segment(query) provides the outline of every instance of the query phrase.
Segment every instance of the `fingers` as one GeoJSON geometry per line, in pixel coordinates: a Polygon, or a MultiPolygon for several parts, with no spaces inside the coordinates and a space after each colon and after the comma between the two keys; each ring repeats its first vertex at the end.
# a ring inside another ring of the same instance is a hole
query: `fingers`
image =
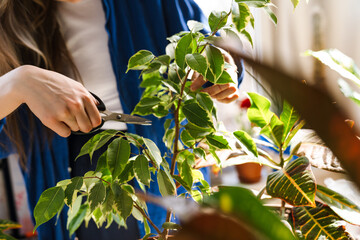
{"type": "Polygon", "coordinates": [[[238,91],[235,85],[233,84],[218,84],[204,89],[203,88],[202,92],[206,92],[213,98],[221,102],[225,103],[229,103],[235,100],[239,97],[238,91]]]}
{"type": "Polygon", "coordinates": [[[65,123],[57,121],[54,121],[48,124],[44,124],[55,132],[62,137],[69,137],[71,133],[71,129],[65,123]]]}
{"type": "Polygon", "coordinates": [[[90,120],[92,127],[94,128],[100,125],[102,121],[98,110],[95,104],[98,104],[97,100],[91,96],[93,99],[93,101],[92,102],[88,101],[85,101],[84,105],[86,113],[90,120]]]}
{"type": "Polygon", "coordinates": [[[195,91],[201,88],[206,82],[206,80],[204,80],[203,76],[196,72],[194,72],[192,78],[192,83],[190,87],[191,92],[192,91],[195,91]]]}

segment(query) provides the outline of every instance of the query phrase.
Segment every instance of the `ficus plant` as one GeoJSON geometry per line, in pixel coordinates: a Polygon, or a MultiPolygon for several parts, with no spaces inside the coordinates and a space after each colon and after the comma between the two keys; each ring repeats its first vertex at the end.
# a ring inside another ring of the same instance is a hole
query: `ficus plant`
{"type": "MultiPolygon", "coordinates": [[[[263,97],[254,93],[249,94],[252,105],[248,110],[249,120],[261,128],[261,134],[268,139],[268,144],[279,152],[279,161],[274,160],[267,153],[256,146],[254,139],[241,130],[232,133],[244,150],[243,162],[253,161],[273,167],[276,171],[269,175],[266,187],[257,197],[262,198],[264,190],[272,197],[282,199],[281,218],[291,221],[293,235],[276,216],[261,205],[249,192],[237,189],[223,187],[216,194],[205,180],[202,172],[194,167],[197,159],[206,159],[207,153],[213,156],[219,166],[231,164],[221,161],[217,151],[231,148],[226,134],[218,129],[216,107],[208,94],[200,91],[190,91],[191,73],[196,72],[213,84],[226,84],[234,81],[228,72],[233,66],[227,63],[221,50],[212,44],[213,40],[220,37],[219,32],[231,35],[241,33],[251,42],[251,37],[246,30],[247,25],[254,27],[254,19],[249,7],[263,8],[276,24],[276,18],[270,8],[272,4],[270,0],[250,1],[236,0],[230,12],[212,12],[208,18],[210,33],[203,33],[204,24],[194,21],[188,21],[189,31],[182,32],[168,38],[169,42],[165,55],[157,56],[146,50],[140,50],[129,59],[128,70],[140,70],[144,92],[133,113],[141,116],[153,115],[159,118],[165,118],[163,141],[168,149],[167,153],[162,153],[153,141],[138,135],[114,130],[102,131],[90,139],[82,148],[79,156],[88,155],[92,159],[93,153],[106,144],[110,144],[98,160],[96,170],[87,172],[85,175],[61,181],[55,186],[43,192],[34,210],[36,228],[59,213],[65,204],[69,207],[67,228],[72,236],[82,222],[94,221],[98,227],[109,226],[114,222],[126,228],[126,219],[131,215],[144,224],[146,234],[143,239],[156,235],[160,239],[168,239],[170,229],[173,235],[182,227],[172,221],[172,211],[168,210],[166,222],[160,227],[154,224],[148,214],[146,202],[129,182],[136,181],[145,195],[148,187],[156,181],[162,197],[174,196],[189,198],[203,206],[222,209],[225,213],[244,210],[236,201],[242,202],[241,196],[251,199],[247,209],[260,209],[258,219],[249,217],[256,227],[271,239],[289,239],[297,237],[305,239],[318,239],[321,235],[333,239],[347,239],[348,235],[336,222],[341,219],[357,224],[359,208],[343,196],[317,184],[309,167],[309,160],[305,157],[293,159],[300,145],[294,146],[289,157],[285,157],[284,152],[290,145],[290,140],[304,124],[291,106],[285,103],[280,118],[270,111],[270,102],[263,97]],[[284,214],[285,202],[293,206],[291,218],[284,214]],[[264,227],[262,216],[266,219],[271,219],[272,224],[264,227]],[[209,146],[206,150],[200,147],[200,143],[209,146]],[[275,226],[280,231],[276,232],[268,227],[275,226]],[[322,202],[314,201],[316,195],[322,202]],[[151,227],[155,230],[156,234],[151,232],[151,227]]],[[[299,1],[292,1],[295,7],[299,1]]]]}

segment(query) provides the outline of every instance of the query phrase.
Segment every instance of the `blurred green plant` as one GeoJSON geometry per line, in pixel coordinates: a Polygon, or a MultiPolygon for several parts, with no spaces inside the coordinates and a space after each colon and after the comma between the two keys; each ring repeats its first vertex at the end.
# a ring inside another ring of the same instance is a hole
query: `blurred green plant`
{"type": "Polygon", "coordinates": [[[0,239],[3,240],[15,240],[15,238],[11,237],[11,236],[4,233],[4,231],[11,229],[14,229],[21,228],[21,225],[17,223],[12,222],[12,221],[0,219],[0,239]]]}

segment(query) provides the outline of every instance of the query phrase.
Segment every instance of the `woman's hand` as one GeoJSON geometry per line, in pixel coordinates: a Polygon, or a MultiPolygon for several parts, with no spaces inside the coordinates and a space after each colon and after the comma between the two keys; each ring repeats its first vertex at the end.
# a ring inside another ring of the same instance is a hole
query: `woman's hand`
{"type": "Polygon", "coordinates": [[[20,105],[25,102],[32,112],[40,119],[43,124],[61,136],[66,137],[70,135],[72,131],[77,131],[88,132],[93,128],[97,126],[101,123],[101,117],[96,106],[97,102],[91,94],[86,90],[82,84],[56,72],[46,70],[33,66],[26,65],[16,68],[2,77],[8,83],[7,88],[7,98],[3,99],[3,104],[10,106],[9,113],[0,112],[2,114],[8,115],[20,105]]]}
{"type": "MultiPolygon", "coordinates": [[[[221,49],[224,59],[224,60],[233,66],[233,67],[225,70],[230,74],[232,80],[236,83],[219,84],[215,84],[209,87],[205,88],[200,91],[206,92],[213,98],[221,102],[225,103],[229,103],[239,98],[239,94],[237,84],[237,68],[235,63],[233,59],[229,53],[221,49]]],[[[192,78],[192,84],[190,88],[193,91],[200,89],[206,82],[202,75],[194,71],[192,78]]]]}

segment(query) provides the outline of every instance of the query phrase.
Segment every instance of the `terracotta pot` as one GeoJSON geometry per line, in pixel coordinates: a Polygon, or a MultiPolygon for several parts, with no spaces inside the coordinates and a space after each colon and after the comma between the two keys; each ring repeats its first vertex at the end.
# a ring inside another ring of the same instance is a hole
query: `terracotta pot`
{"type": "Polygon", "coordinates": [[[261,177],[261,171],[262,167],[260,164],[256,163],[245,163],[243,164],[237,165],[235,166],[238,173],[238,177],[240,182],[243,183],[247,183],[251,184],[252,183],[256,183],[260,181],[261,177]]]}

